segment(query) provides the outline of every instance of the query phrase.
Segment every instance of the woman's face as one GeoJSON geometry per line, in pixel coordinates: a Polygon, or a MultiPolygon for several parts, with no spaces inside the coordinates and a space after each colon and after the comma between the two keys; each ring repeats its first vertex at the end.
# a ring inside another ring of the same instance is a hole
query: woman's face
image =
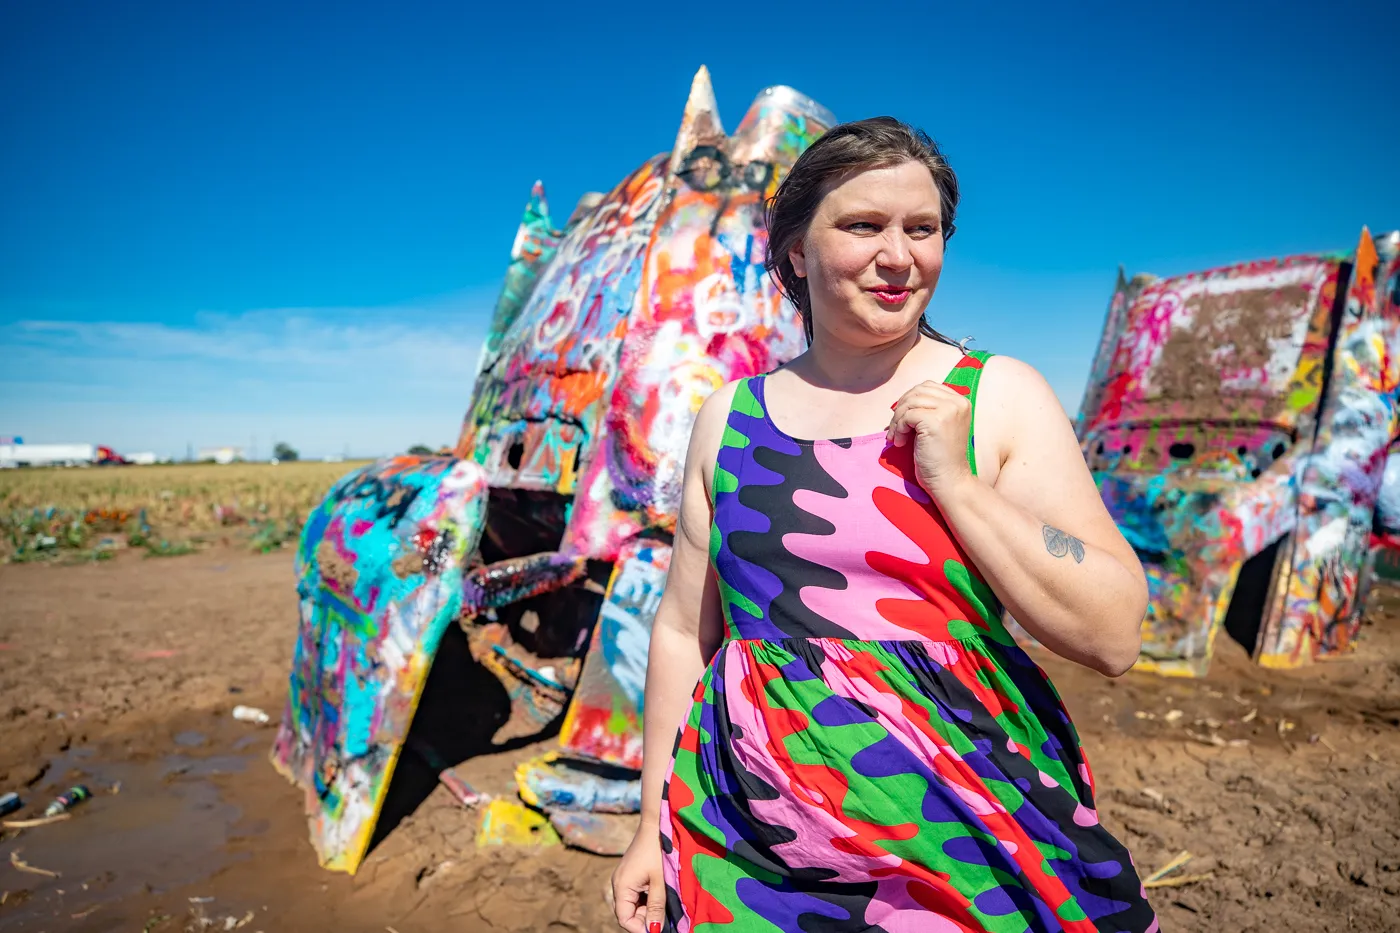
{"type": "Polygon", "coordinates": [[[843,341],[871,347],[899,338],[915,328],[931,298],[941,273],[944,249],[939,195],[928,168],[912,160],[893,167],[867,170],[849,175],[831,188],[820,203],[803,241],[788,254],[797,273],[807,279],[815,330],[823,330],[843,341]]]}

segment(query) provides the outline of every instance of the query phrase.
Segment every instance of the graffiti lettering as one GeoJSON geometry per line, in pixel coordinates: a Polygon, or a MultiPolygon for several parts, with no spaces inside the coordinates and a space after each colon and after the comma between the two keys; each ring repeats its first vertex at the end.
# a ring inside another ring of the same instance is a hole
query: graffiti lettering
{"type": "Polygon", "coordinates": [[[328,498],[335,502],[357,499],[372,499],[378,506],[374,516],[376,522],[390,517],[388,528],[392,530],[405,518],[421,491],[418,487],[399,483],[392,478],[377,476],[367,472],[357,482],[332,490],[328,498]]]}

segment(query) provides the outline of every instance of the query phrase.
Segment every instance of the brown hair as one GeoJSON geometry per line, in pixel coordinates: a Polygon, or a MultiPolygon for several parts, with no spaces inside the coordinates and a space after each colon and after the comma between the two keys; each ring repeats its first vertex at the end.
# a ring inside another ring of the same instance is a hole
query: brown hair
{"type": "MultiPolygon", "coordinates": [[[[831,180],[853,171],[892,167],[911,161],[927,166],[939,193],[944,243],[955,231],[954,221],[959,195],[958,179],[935,141],[924,132],[891,117],[882,116],[835,126],[817,139],[798,159],[766,206],[768,249],[765,266],[783,295],[794,305],[803,321],[804,332],[810,345],[814,333],[807,280],[797,275],[788,253],[803,239],[831,180]]],[[[936,331],[922,316],[918,328],[923,335],[962,348],[961,344],[936,331]]]]}

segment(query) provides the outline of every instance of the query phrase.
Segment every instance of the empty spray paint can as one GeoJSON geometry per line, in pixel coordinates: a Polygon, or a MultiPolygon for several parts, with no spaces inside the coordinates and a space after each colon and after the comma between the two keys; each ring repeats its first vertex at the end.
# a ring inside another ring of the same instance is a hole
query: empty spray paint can
{"type": "Polygon", "coordinates": [[[55,799],[45,810],[44,815],[50,817],[66,812],[91,797],[91,793],[84,785],[75,785],[55,799]]]}
{"type": "Polygon", "coordinates": [[[17,793],[10,792],[0,796],[0,816],[4,816],[14,812],[21,808],[23,802],[17,793]]]}
{"type": "Polygon", "coordinates": [[[263,710],[253,707],[238,705],[232,711],[233,718],[240,721],[254,723],[260,725],[267,725],[270,721],[270,716],[263,710]]]}

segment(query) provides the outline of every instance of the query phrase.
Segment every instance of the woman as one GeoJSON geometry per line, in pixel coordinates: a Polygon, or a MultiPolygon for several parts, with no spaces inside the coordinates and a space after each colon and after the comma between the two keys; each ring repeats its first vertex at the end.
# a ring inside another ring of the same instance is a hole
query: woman
{"type": "Polygon", "coordinates": [[[1106,512],[1057,399],[1037,371],[1012,359],[962,351],[922,318],[939,278],[958,198],[956,177],[932,140],[889,117],[834,127],[801,155],[769,206],[769,269],[802,316],[810,349],[776,372],[727,385],[704,403],[694,426],[668,584],[654,623],[646,682],[642,826],[612,877],[618,922],[633,933],[727,924],[736,930],[907,931],[1147,931],[1158,926],[1126,850],[1097,823],[1090,774],[1068,716],[1043,672],[1015,645],[998,619],[1002,605],[1048,649],[1114,677],[1128,670],[1137,654],[1147,589],[1140,564],[1106,512]]]}

